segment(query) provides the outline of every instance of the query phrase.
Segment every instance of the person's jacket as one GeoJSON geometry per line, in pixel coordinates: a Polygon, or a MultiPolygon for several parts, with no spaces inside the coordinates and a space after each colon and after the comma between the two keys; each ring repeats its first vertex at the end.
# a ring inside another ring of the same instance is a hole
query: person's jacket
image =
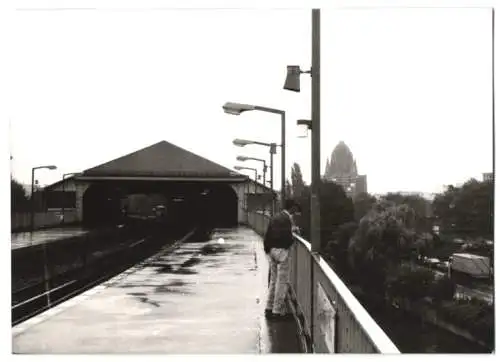
{"type": "Polygon", "coordinates": [[[286,249],[290,248],[293,244],[294,239],[292,233],[292,222],[289,216],[285,212],[280,212],[271,219],[264,237],[264,249],[265,253],[269,253],[272,248],[281,248],[286,249]]]}

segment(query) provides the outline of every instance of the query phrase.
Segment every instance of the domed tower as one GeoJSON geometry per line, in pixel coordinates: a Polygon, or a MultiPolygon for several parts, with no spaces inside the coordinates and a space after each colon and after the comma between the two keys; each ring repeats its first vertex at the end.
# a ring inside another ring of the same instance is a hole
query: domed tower
{"type": "Polygon", "coordinates": [[[358,174],[357,165],[352,153],[347,145],[342,140],[334,149],[329,160],[327,158],[327,163],[324,176],[325,180],[333,181],[342,186],[348,196],[352,197],[359,192],[366,192],[366,176],[359,176],[358,174]]]}
{"type": "Polygon", "coordinates": [[[341,141],[334,149],[331,155],[329,166],[325,177],[329,179],[336,177],[343,176],[357,176],[357,167],[352,153],[347,145],[342,141],[341,141]]]}

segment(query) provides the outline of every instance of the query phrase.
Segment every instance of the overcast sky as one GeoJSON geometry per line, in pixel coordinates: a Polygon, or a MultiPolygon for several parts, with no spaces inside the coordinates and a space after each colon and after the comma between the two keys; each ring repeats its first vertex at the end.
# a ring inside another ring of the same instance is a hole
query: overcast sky
{"type": "MultiPolygon", "coordinates": [[[[41,185],[58,181],[63,173],[81,171],[163,140],[173,143],[230,168],[237,164],[236,155],[268,158],[268,149],[255,146],[239,148],[232,145],[233,138],[245,138],[268,142],[280,142],[279,116],[258,112],[250,112],[238,117],[223,114],[222,106],[227,100],[287,110],[287,172],[295,161],[300,164],[306,181],[310,179],[310,138],[298,138],[297,119],[310,117],[310,77],[303,74],[301,94],[283,90],[287,64],[296,64],[308,70],[311,59],[310,10],[102,10],[16,11],[8,33],[15,35],[11,44],[9,118],[13,176],[24,183],[30,183],[32,166],[56,164],[58,171],[37,171],[41,185]]],[[[492,171],[491,9],[326,9],[322,11],[321,88],[322,171],[335,145],[342,140],[351,148],[361,174],[367,174],[368,192],[410,191],[439,192],[444,184],[456,184],[492,171]]],[[[280,158],[275,156],[275,185],[280,186],[280,158]]],[[[260,167],[259,163],[246,162],[243,166],[260,167]]]]}

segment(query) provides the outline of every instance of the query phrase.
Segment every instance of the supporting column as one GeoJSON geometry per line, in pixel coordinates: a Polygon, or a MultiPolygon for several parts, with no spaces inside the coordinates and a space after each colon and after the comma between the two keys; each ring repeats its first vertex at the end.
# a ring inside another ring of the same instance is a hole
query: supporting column
{"type": "Polygon", "coordinates": [[[75,184],[76,192],[76,221],[80,223],[83,222],[83,197],[90,184],[86,183],[80,183],[76,182],[75,184]]]}

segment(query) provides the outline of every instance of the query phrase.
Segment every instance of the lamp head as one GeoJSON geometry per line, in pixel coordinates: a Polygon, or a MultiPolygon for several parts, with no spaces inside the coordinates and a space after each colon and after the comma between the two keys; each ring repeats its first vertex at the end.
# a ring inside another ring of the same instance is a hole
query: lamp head
{"type": "Polygon", "coordinates": [[[312,124],[311,120],[300,119],[298,120],[297,121],[297,125],[302,129],[302,133],[300,134],[299,138],[306,138],[308,134],[308,131],[312,129],[312,124]]]}
{"type": "Polygon", "coordinates": [[[235,115],[239,115],[243,112],[253,110],[255,109],[255,106],[245,104],[230,102],[228,102],[223,105],[223,109],[225,113],[235,115]]]}
{"type": "Polygon", "coordinates": [[[42,169],[55,170],[58,168],[54,165],[44,165],[42,166],[38,166],[33,168],[34,170],[37,169],[42,169]]]}
{"type": "Polygon", "coordinates": [[[237,160],[240,161],[247,161],[248,159],[248,157],[242,156],[237,156],[237,160]]]}
{"type": "Polygon", "coordinates": [[[237,146],[244,147],[242,146],[248,145],[253,143],[254,142],[242,139],[235,139],[234,141],[233,139],[233,144],[237,146]]]}
{"type": "Polygon", "coordinates": [[[293,65],[289,65],[288,67],[287,65],[287,74],[284,86],[284,89],[287,90],[298,92],[300,92],[300,77],[301,73],[300,66],[293,65]]]}

